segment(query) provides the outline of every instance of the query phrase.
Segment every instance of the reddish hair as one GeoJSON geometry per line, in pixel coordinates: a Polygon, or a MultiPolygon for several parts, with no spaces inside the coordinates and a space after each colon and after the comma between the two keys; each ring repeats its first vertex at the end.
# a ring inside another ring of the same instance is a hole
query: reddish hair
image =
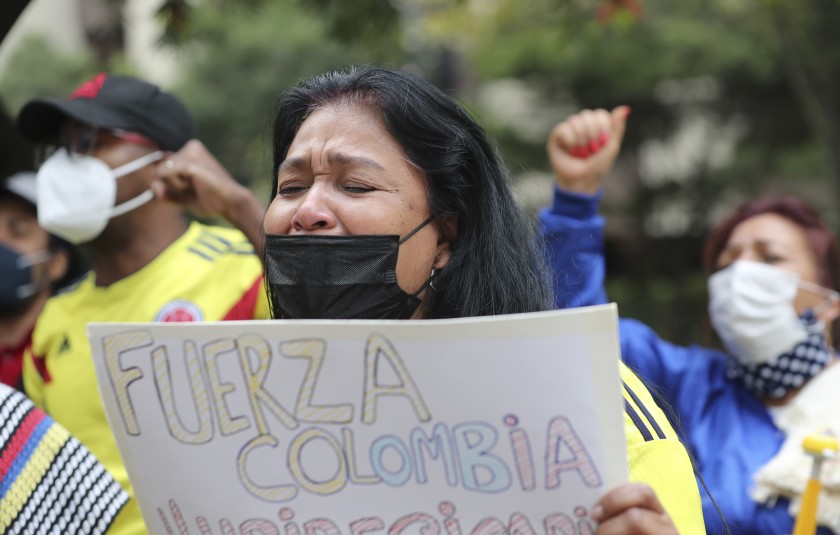
{"type": "MultiPolygon", "coordinates": [[[[706,240],[703,253],[703,262],[704,268],[708,274],[715,272],[718,258],[726,246],[734,229],[744,221],[758,215],[770,213],[781,216],[798,226],[804,232],[806,241],[816,260],[819,283],[825,287],[836,290],[840,289],[840,246],[835,235],[823,222],[814,210],[802,200],[791,196],[770,195],[760,197],[746,201],[737,206],[734,211],[713,229],[706,240]]],[[[834,335],[834,345],[840,344],[840,322],[836,322],[831,330],[834,335]]]]}

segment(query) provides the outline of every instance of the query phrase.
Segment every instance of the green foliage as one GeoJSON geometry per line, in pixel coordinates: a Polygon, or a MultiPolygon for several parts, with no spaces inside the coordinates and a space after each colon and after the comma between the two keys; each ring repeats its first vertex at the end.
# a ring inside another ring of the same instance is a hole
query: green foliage
{"type": "Polygon", "coordinates": [[[277,0],[252,8],[226,2],[219,7],[203,6],[194,8],[190,28],[184,45],[179,49],[180,59],[186,67],[177,91],[184,98],[197,119],[200,137],[238,179],[266,192],[270,175],[269,152],[270,123],[278,96],[286,88],[319,72],[353,63],[365,62],[372,56],[359,46],[341,45],[332,40],[326,24],[309,12],[300,8],[294,0],[277,0]]]}
{"type": "Polygon", "coordinates": [[[0,177],[5,177],[15,172],[32,168],[34,164],[32,145],[18,134],[15,125],[15,119],[21,107],[32,98],[43,97],[64,98],[74,88],[97,71],[90,56],[61,53],[52,48],[47,41],[39,37],[29,37],[22,42],[20,46],[10,58],[0,82],[0,94],[2,98],[0,113],[0,177]]]}
{"type": "Polygon", "coordinates": [[[724,16],[708,7],[702,9],[690,2],[645,1],[643,14],[636,18],[628,12],[619,10],[608,20],[598,19],[596,7],[577,7],[573,4],[548,0],[500,0],[498,10],[478,23],[469,53],[481,75],[490,78],[505,76],[540,76],[550,82],[576,85],[591,101],[649,95],[657,82],[665,78],[677,78],[735,72],[767,77],[776,69],[774,43],[758,39],[759,31],[744,23],[747,15],[737,12],[724,16]]]}
{"type": "Polygon", "coordinates": [[[178,45],[183,43],[186,35],[192,23],[193,9],[188,0],[164,0],[157,12],[157,18],[162,27],[162,31],[160,40],[161,44],[172,45],[178,45]]]}
{"type": "Polygon", "coordinates": [[[324,21],[330,36],[339,42],[347,44],[365,43],[371,45],[380,46],[389,41],[396,44],[398,40],[400,20],[398,11],[394,6],[401,2],[392,2],[388,0],[296,0],[303,9],[309,9],[311,14],[324,21]]]}
{"type": "Polygon", "coordinates": [[[10,59],[0,83],[0,89],[6,108],[10,115],[15,116],[24,103],[33,98],[42,97],[65,98],[76,86],[97,72],[91,56],[62,53],[52,48],[44,38],[34,36],[26,38],[10,59]]]}

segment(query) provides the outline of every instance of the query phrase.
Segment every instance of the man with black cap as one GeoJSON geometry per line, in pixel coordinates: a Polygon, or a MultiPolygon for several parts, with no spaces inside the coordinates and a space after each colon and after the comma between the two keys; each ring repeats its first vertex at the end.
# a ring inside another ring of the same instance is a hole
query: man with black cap
{"type": "MultiPolygon", "coordinates": [[[[134,78],[102,73],[83,84],[66,100],[32,100],[23,107],[18,117],[18,131],[41,146],[45,160],[38,172],[38,216],[42,226],[71,242],[84,245],[92,265],[91,273],[70,290],[48,301],[33,334],[33,344],[24,363],[24,384],[31,398],[84,443],[127,490],[132,491],[99,397],[86,334],[87,322],[207,321],[264,318],[269,315],[261,286],[262,270],[253,245],[258,243],[264,208],[248,189],[236,182],[195,138],[191,115],[179,99],[153,85],[134,78]],[[216,227],[187,221],[184,206],[204,216],[222,216],[237,229],[216,227]]],[[[125,534],[146,532],[136,503],[133,499],[120,514],[109,533],[125,534]]]]}
{"type": "Polygon", "coordinates": [[[36,189],[35,174],[31,172],[20,172],[6,179],[0,190],[0,383],[22,390],[22,367],[24,350],[31,344],[31,334],[37,318],[50,295],[81,276],[86,270],[86,265],[79,250],[67,242],[50,234],[38,225],[36,206],[36,189]]]}

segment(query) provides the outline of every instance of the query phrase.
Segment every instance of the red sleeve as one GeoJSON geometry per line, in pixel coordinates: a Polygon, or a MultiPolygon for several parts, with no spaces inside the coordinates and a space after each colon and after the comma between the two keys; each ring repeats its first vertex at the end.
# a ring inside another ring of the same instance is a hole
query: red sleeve
{"type": "MultiPolygon", "coordinates": [[[[51,377],[48,370],[46,363],[46,358],[43,356],[36,355],[31,349],[24,354],[28,356],[31,360],[35,369],[38,373],[44,383],[48,383],[51,382],[51,377]]],[[[31,348],[31,341],[29,347],[31,348]]]]}
{"type": "Polygon", "coordinates": [[[223,321],[242,320],[249,320],[254,319],[254,313],[260,294],[262,287],[262,275],[260,275],[251,286],[233,306],[222,319],[223,321]]]}

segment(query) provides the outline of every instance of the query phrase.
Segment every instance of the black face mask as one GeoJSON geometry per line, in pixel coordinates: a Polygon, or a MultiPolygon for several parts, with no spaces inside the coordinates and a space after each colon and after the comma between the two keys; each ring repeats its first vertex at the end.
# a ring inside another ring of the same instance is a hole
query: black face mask
{"type": "Polygon", "coordinates": [[[413,295],[402,290],[397,283],[396,268],[399,246],[432,221],[430,217],[401,239],[396,235],[361,235],[339,236],[311,235],[265,235],[265,269],[275,318],[290,319],[408,319],[414,314],[422,301],[416,296],[431,283],[432,277],[413,295]]]}

